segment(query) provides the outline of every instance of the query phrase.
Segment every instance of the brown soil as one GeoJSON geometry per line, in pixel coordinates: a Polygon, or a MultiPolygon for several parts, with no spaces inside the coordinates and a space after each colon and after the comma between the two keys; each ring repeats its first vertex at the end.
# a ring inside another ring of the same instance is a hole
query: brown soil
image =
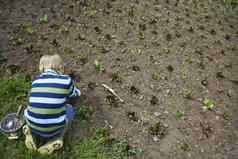
{"type": "Polygon", "coordinates": [[[155,159],[183,159],[187,158],[202,159],[235,159],[238,155],[238,55],[237,51],[238,33],[238,14],[231,12],[224,12],[224,7],[217,1],[211,2],[205,1],[194,3],[196,1],[170,0],[80,0],[39,0],[35,1],[27,0],[22,1],[18,0],[0,0],[0,61],[2,70],[7,68],[13,72],[21,70],[33,75],[37,73],[37,66],[40,56],[44,54],[57,52],[63,56],[67,67],[73,70],[76,79],[80,81],[80,85],[83,95],[81,102],[85,103],[94,109],[89,125],[85,128],[77,125],[74,133],[76,138],[80,134],[87,134],[92,128],[106,126],[111,127],[111,132],[114,137],[127,136],[130,146],[142,149],[145,153],[134,158],[155,159]],[[103,82],[113,88],[126,103],[120,103],[100,86],[103,82]],[[205,97],[211,99],[216,103],[214,109],[210,111],[202,111],[202,101],[205,97]],[[94,60],[98,60],[105,67],[105,71],[98,73],[95,69],[94,60]],[[185,116],[181,119],[176,119],[176,111],[185,111],[185,116]],[[39,20],[44,14],[48,15],[48,22],[42,24],[39,20]]]}

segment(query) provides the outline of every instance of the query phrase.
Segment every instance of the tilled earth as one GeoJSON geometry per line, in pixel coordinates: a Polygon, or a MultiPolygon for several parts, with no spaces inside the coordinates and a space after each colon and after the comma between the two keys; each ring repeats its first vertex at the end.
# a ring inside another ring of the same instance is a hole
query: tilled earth
{"type": "Polygon", "coordinates": [[[58,53],[64,58],[66,66],[80,84],[83,95],[79,104],[85,104],[93,110],[90,120],[90,124],[86,126],[75,124],[74,137],[77,138],[85,135],[96,127],[107,127],[111,129],[111,137],[117,137],[126,136],[131,147],[137,149],[135,158],[154,159],[184,159],[188,158],[201,159],[238,159],[238,54],[237,50],[238,38],[238,15],[236,11],[226,10],[220,1],[164,0],[41,0],[34,1],[28,0],[0,0],[0,62],[2,71],[6,69],[12,72],[24,71],[33,77],[36,73],[39,59],[43,54],[58,53]],[[121,103],[101,86],[102,82],[115,90],[125,102],[121,103]],[[202,110],[204,98],[214,101],[215,105],[211,110],[202,110]],[[97,73],[94,63],[96,59],[105,69],[97,73]]]}

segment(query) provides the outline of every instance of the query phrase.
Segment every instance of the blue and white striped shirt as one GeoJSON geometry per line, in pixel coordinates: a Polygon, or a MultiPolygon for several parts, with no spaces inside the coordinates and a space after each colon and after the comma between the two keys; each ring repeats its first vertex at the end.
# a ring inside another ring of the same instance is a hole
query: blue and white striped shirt
{"type": "Polygon", "coordinates": [[[52,137],[56,135],[61,133],[64,129],[66,120],[66,103],[68,98],[73,97],[80,96],[80,91],[75,87],[74,82],[70,76],[66,75],[60,75],[52,70],[48,70],[40,75],[32,82],[32,86],[29,98],[29,105],[25,111],[24,114],[27,124],[31,129],[33,133],[45,137],[52,137]]]}

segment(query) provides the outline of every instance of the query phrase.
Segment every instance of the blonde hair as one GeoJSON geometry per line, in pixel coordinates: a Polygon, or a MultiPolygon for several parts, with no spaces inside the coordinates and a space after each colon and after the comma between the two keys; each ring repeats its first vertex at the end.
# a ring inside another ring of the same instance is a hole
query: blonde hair
{"type": "Polygon", "coordinates": [[[63,75],[64,71],[64,66],[62,58],[57,54],[53,54],[55,55],[43,55],[40,60],[39,66],[39,70],[40,72],[44,72],[48,69],[51,69],[59,73],[62,73],[63,75]]]}

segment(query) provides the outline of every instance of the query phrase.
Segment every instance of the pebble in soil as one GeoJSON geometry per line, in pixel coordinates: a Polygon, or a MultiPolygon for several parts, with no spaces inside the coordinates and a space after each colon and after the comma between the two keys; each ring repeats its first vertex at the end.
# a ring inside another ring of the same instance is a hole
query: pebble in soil
{"type": "Polygon", "coordinates": [[[131,120],[136,122],[139,121],[139,117],[137,116],[136,112],[130,111],[128,112],[127,113],[127,117],[131,120]]]}

